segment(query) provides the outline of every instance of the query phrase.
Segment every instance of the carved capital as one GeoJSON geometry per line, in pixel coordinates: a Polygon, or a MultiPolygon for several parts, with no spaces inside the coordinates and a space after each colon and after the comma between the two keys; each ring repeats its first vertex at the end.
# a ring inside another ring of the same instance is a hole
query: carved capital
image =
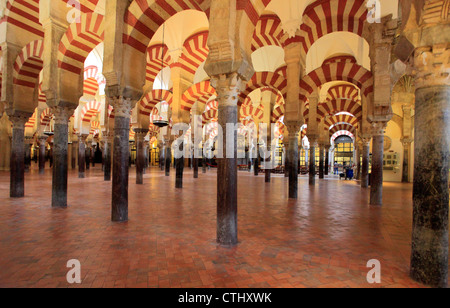
{"type": "Polygon", "coordinates": [[[25,125],[28,121],[32,114],[24,112],[19,112],[15,111],[14,113],[9,113],[7,109],[7,113],[9,117],[9,119],[12,123],[13,125],[13,129],[19,129],[23,130],[25,129],[25,125]]]}
{"type": "Polygon", "coordinates": [[[130,98],[126,98],[122,96],[118,96],[120,97],[110,97],[109,100],[110,105],[112,105],[114,109],[115,117],[121,117],[125,118],[130,117],[132,110],[136,104],[136,101],[135,101],[130,98]]]}
{"type": "Polygon", "coordinates": [[[69,119],[72,115],[75,109],[74,108],[57,106],[52,108],[52,112],[54,115],[55,126],[60,124],[63,125],[68,125],[69,119]]]}
{"type": "Polygon", "coordinates": [[[211,77],[211,82],[212,86],[216,89],[217,93],[217,100],[221,106],[237,106],[238,101],[238,97],[240,93],[241,89],[245,84],[245,82],[238,73],[234,72],[236,73],[224,74],[219,75],[211,77]]]}
{"type": "Polygon", "coordinates": [[[149,130],[147,129],[136,128],[132,130],[134,130],[135,134],[136,141],[143,142],[145,138],[148,133],[149,130]]]}
{"type": "Polygon", "coordinates": [[[448,42],[443,44],[439,44],[432,46],[428,46],[417,48],[414,54],[414,72],[416,89],[434,86],[450,85],[450,70],[449,59],[450,52],[449,48],[450,44],[448,42]]]}
{"type": "Polygon", "coordinates": [[[411,144],[414,140],[411,138],[403,138],[399,141],[401,141],[403,146],[406,147],[410,146],[411,144]]]}
{"type": "Polygon", "coordinates": [[[387,126],[387,122],[373,122],[371,125],[372,135],[375,136],[380,136],[385,134],[385,131],[387,126]]]}

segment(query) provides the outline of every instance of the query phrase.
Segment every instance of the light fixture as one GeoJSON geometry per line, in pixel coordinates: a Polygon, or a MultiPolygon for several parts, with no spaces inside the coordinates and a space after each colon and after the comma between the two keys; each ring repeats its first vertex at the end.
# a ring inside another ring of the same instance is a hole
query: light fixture
{"type": "MultiPolygon", "coordinates": [[[[164,56],[165,36],[165,22],[163,25],[162,43],[161,50],[161,88],[162,90],[164,79],[164,56]]],[[[153,120],[153,124],[158,127],[160,128],[167,127],[169,124],[168,117],[168,113],[166,113],[167,120],[163,119],[153,120]]],[[[162,119],[162,103],[165,101],[161,98],[159,99],[160,103],[161,117],[162,119]]]]}

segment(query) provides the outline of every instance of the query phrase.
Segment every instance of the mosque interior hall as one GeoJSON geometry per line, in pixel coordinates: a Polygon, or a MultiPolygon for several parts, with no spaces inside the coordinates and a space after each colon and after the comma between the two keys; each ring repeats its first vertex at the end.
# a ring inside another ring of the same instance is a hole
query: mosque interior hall
{"type": "Polygon", "coordinates": [[[450,74],[450,0],[0,0],[0,287],[5,288],[397,288],[447,288],[449,275],[450,74]]]}

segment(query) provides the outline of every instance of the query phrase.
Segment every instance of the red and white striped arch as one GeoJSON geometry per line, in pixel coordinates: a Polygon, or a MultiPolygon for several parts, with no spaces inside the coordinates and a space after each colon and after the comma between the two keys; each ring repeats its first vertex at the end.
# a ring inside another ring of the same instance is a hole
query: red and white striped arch
{"type": "Polygon", "coordinates": [[[94,13],[88,13],[86,14],[81,14],[80,22],[71,24],[62,38],[59,46],[58,59],[58,66],[64,70],[80,75],[84,67],[85,59],[94,48],[104,40],[104,16],[94,13]]]}
{"type": "Polygon", "coordinates": [[[286,98],[287,90],[287,80],[281,75],[269,72],[256,72],[246,86],[246,89],[239,94],[239,99],[238,106],[241,106],[244,102],[248,95],[256,89],[270,87],[274,89],[279,91],[284,98],[286,98]]]}
{"type": "Polygon", "coordinates": [[[100,133],[100,122],[98,121],[93,121],[89,123],[91,124],[90,128],[90,133],[93,137],[94,136],[100,133]]]}
{"type": "Polygon", "coordinates": [[[362,107],[357,101],[338,99],[340,100],[327,101],[318,105],[318,110],[317,112],[318,116],[323,118],[326,116],[334,116],[339,113],[346,112],[351,114],[358,119],[360,123],[362,120],[362,107]]]}
{"type": "Polygon", "coordinates": [[[218,110],[218,101],[214,100],[212,101],[211,101],[206,104],[205,111],[207,111],[213,109],[218,110]]]}
{"type": "Polygon", "coordinates": [[[149,129],[149,134],[150,138],[154,137],[158,137],[160,130],[160,128],[152,124],[150,124],[149,129]]]}
{"type": "Polygon", "coordinates": [[[6,4],[5,14],[2,20],[0,20],[0,24],[5,21],[9,26],[16,27],[38,36],[39,37],[44,37],[44,33],[43,28],[39,20],[39,0],[9,0],[6,4]]]}
{"type": "Polygon", "coordinates": [[[250,103],[248,104],[242,105],[240,109],[241,111],[241,117],[244,118],[251,117],[260,121],[263,120],[264,114],[264,109],[262,105],[260,104],[257,106],[253,105],[250,100],[250,103]]]}
{"type": "Polygon", "coordinates": [[[194,85],[185,92],[182,97],[181,109],[183,110],[190,111],[195,103],[198,101],[204,105],[212,96],[216,95],[216,91],[211,85],[209,81],[204,81],[194,85]]]}
{"type": "Polygon", "coordinates": [[[42,58],[44,45],[42,40],[37,40],[31,42],[25,46],[19,54],[14,64],[14,79],[13,77],[14,84],[24,86],[30,88],[35,88],[39,80],[39,74],[43,67],[43,62],[42,58]]]}
{"type": "Polygon", "coordinates": [[[251,49],[253,51],[266,46],[276,46],[283,47],[281,41],[282,35],[283,37],[283,32],[280,19],[275,15],[263,15],[258,21],[253,37],[251,49]]]}
{"type": "Polygon", "coordinates": [[[159,45],[153,45],[148,47],[147,51],[146,78],[146,82],[153,84],[156,78],[160,72],[163,67],[169,67],[172,63],[171,56],[170,58],[168,47],[165,45],[157,44],[159,45]]]}
{"type": "Polygon", "coordinates": [[[36,109],[25,125],[26,128],[30,128],[33,129],[35,125],[37,117],[37,109],[36,109]]]}
{"type": "Polygon", "coordinates": [[[125,15],[125,28],[123,36],[123,43],[128,45],[141,52],[141,53],[145,53],[148,45],[151,39],[160,26],[171,17],[182,11],[191,9],[201,11],[203,11],[201,5],[203,1],[191,0],[168,0],[164,1],[156,0],[134,0],[130,5],[125,15]]]}
{"type": "Polygon", "coordinates": [[[281,75],[285,78],[287,78],[287,66],[285,65],[280,67],[276,70],[275,69],[275,74],[277,74],[281,75]]]}
{"type": "Polygon", "coordinates": [[[303,23],[300,28],[301,32],[300,38],[306,55],[313,44],[322,37],[333,32],[346,31],[362,36],[364,25],[367,18],[367,8],[364,0],[320,0],[312,3],[305,10],[303,16],[303,23]]]}
{"type": "Polygon", "coordinates": [[[47,108],[43,110],[40,116],[40,125],[43,127],[45,127],[50,124],[51,120],[53,116],[52,110],[49,108],[47,108]]]}
{"type": "Polygon", "coordinates": [[[188,73],[192,81],[193,81],[196,72],[200,66],[206,59],[209,53],[209,49],[207,45],[208,31],[205,31],[195,34],[187,39],[186,40],[183,47],[183,52],[180,58],[179,63],[173,65],[180,65],[183,70],[188,73]]]}
{"type": "Polygon", "coordinates": [[[337,138],[343,136],[347,136],[353,139],[354,141],[355,139],[355,135],[348,131],[339,131],[335,133],[334,133],[331,138],[331,142],[334,143],[337,138]]]}
{"type": "Polygon", "coordinates": [[[327,100],[349,99],[355,101],[359,100],[359,89],[352,85],[339,85],[337,86],[331,87],[328,91],[327,100]]]}
{"type": "Polygon", "coordinates": [[[210,122],[213,121],[217,121],[218,119],[218,110],[216,109],[210,109],[206,111],[202,114],[202,121],[203,125],[205,125],[210,122]]]}
{"type": "Polygon", "coordinates": [[[170,106],[172,104],[173,96],[171,92],[166,90],[152,90],[154,91],[149,91],[141,100],[139,103],[139,113],[143,115],[150,116],[155,106],[162,101],[166,101],[170,106]]]}
{"type": "Polygon", "coordinates": [[[39,104],[44,103],[46,103],[46,97],[45,93],[42,92],[42,84],[39,85],[38,100],[39,104]]]}
{"type": "Polygon", "coordinates": [[[91,122],[92,118],[94,118],[100,110],[101,108],[101,103],[96,101],[91,101],[84,106],[81,112],[81,118],[83,122],[91,122]]]}
{"type": "Polygon", "coordinates": [[[96,95],[99,88],[99,83],[97,79],[98,73],[98,67],[94,66],[90,66],[85,68],[84,75],[83,96],[94,96],[96,95]]]}
{"type": "Polygon", "coordinates": [[[347,123],[340,123],[331,127],[329,131],[330,135],[331,136],[340,131],[347,131],[351,133],[351,134],[355,134],[356,132],[356,128],[353,126],[347,123]]]}
{"type": "Polygon", "coordinates": [[[307,102],[307,97],[313,93],[319,87],[329,82],[336,81],[345,81],[353,84],[360,88],[362,95],[366,96],[373,92],[373,77],[371,72],[359,65],[351,62],[336,62],[338,63],[325,64],[319,68],[311,72],[300,81],[300,98],[303,102],[307,102]]]}
{"type": "Polygon", "coordinates": [[[359,126],[359,119],[351,115],[341,114],[340,115],[334,116],[326,119],[324,123],[324,129],[329,131],[330,127],[331,127],[340,123],[347,123],[356,128],[359,126]]]}

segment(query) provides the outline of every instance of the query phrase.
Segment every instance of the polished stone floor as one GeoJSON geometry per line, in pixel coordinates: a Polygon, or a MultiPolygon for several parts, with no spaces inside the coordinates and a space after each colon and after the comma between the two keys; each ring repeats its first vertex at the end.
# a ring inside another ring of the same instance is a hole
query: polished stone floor
{"type": "Polygon", "coordinates": [[[15,200],[9,198],[9,173],[0,172],[0,287],[70,287],[66,280],[68,259],[78,259],[81,263],[82,283],[79,287],[419,287],[408,277],[412,207],[412,185],[385,183],[384,207],[367,207],[369,191],[359,188],[356,182],[341,181],[331,176],[311,189],[305,176],[299,180],[299,201],[287,201],[287,179],[276,175],[270,184],[264,183],[264,175],[256,177],[247,172],[239,172],[239,245],[234,248],[219,247],[215,242],[216,223],[216,172],[212,170],[195,181],[189,168],[185,173],[184,189],[174,189],[174,171],[168,179],[156,168],[149,169],[144,177],[145,185],[135,185],[135,170],[131,169],[129,193],[129,222],[120,224],[110,222],[111,183],[105,183],[99,166],[87,172],[87,179],[78,179],[75,170],[69,173],[69,207],[65,209],[51,209],[51,170],[40,176],[35,168],[26,175],[26,198],[15,200]],[[380,285],[370,285],[365,278],[369,270],[366,265],[370,259],[379,259],[382,269],[380,285]]]}

